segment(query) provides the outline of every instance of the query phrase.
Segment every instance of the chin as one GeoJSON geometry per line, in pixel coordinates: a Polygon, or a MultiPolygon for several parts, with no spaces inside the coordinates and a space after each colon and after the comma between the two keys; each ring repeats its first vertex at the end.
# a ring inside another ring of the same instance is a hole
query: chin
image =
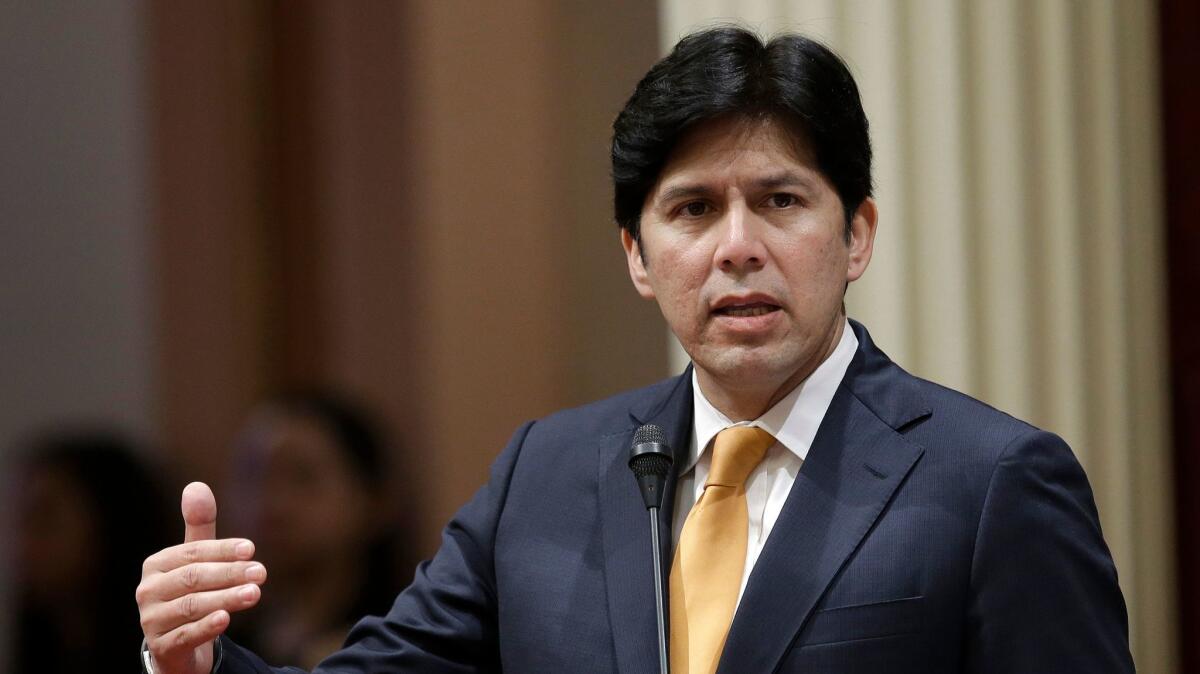
{"type": "Polygon", "coordinates": [[[751,383],[756,386],[777,380],[786,380],[800,367],[794,354],[781,353],[776,350],[760,347],[726,346],[703,364],[699,358],[694,361],[713,377],[732,384],[751,383]]]}

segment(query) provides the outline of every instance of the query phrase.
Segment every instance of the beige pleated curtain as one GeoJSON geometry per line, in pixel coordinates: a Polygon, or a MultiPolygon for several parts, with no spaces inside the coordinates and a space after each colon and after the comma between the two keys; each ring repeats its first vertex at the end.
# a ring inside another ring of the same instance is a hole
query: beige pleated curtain
{"type": "MultiPolygon", "coordinates": [[[[1164,261],[1158,137],[1156,17],[1150,0],[1107,1],[797,0],[721,1],[661,0],[663,49],[691,30],[732,20],[765,34],[791,29],[822,40],[846,58],[860,85],[872,130],[880,224],[874,259],[865,277],[851,287],[847,308],[894,359],[916,374],[964,391],[1066,438],[1089,473],[1129,609],[1134,656],[1142,673],[1177,672],[1170,463],[1167,430],[1164,261]]],[[[674,345],[675,366],[687,357],[674,345]]]]}

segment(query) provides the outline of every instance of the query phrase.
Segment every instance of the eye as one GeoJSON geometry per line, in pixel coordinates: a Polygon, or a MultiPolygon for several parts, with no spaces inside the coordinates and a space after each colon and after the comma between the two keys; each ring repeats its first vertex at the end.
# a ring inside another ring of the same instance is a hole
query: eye
{"type": "Polygon", "coordinates": [[[689,217],[700,217],[706,215],[709,211],[709,206],[705,203],[701,201],[693,201],[685,204],[677,209],[677,213],[682,216],[689,217]]]}
{"type": "Polygon", "coordinates": [[[796,205],[798,202],[798,198],[793,195],[785,193],[776,193],[769,196],[767,202],[768,206],[775,208],[787,208],[796,205]]]}

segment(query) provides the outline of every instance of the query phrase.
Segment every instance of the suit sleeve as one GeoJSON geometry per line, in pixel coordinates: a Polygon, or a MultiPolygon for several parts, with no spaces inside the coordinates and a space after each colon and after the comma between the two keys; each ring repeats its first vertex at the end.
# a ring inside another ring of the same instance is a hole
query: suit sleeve
{"type": "MultiPolygon", "coordinates": [[[[380,672],[426,673],[485,672],[500,671],[497,617],[497,602],[493,555],[496,531],[520,448],[533,422],[520,428],[493,465],[489,481],[455,516],[443,531],[441,547],[433,558],[418,565],[413,583],[399,595],[386,616],[364,618],[350,630],[345,646],[318,665],[313,674],[364,674],[380,672]]],[[[303,674],[296,668],[271,668],[255,655],[222,636],[225,655],[217,674],[303,674]]]]}
{"type": "Polygon", "coordinates": [[[1101,674],[1135,671],[1129,651],[1126,607],[1117,583],[1116,571],[1102,534],[1092,493],[1082,468],[1064,441],[1051,433],[1032,431],[1011,441],[994,468],[981,514],[972,564],[966,650],[966,671],[979,674],[1087,672],[1101,674]]]}

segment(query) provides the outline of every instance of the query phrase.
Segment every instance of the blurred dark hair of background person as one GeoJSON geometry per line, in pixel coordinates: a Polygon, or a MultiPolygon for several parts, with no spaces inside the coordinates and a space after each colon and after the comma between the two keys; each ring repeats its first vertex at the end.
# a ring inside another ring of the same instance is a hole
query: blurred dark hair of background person
{"type": "Polygon", "coordinates": [[[15,506],[16,544],[12,550],[12,583],[16,602],[12,672],[69,673],[104,671],[138,671],[137,646],[142,636],[133,592],[138,583],[143,559],[171,542],[167,526],[170,511],[155,473],[140,459],[133,443],[118,432],[109,430],[56,431],[36,437],[17,457],[10,477],[15,506]]]}
{"type": "Polygon", "coordinates": [[[309,669],[341,645],[351,625],[363,616],[387,613],[399,589],[412,578],[408,547],[398,537],[396,500],[389,491],[390,455],[375,422],[353,403],[327,391],[294,392],[270,398],[253,410],[235,445],[233,465],[234,497],[223,502],[223,515],[232,518],[241,534],[255,540],[258,557],[268,569],[268,580],[261,604],[235,620],[230,634],[271,662],[285,662],[309,669]]]}

